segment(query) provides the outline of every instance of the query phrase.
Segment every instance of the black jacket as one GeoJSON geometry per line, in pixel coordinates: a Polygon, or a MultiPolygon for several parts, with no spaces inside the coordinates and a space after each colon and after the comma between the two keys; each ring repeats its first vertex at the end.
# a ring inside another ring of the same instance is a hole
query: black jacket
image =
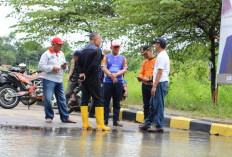
{"type": "Polygon", "coordinates": [[[78,59],[77,65],[79,69],[78,71],[79,73],[83,73],[85,74],[87,78],[96,78],[100,79],[102,77],[101,62],[103,57],[101,49],[99,48],[93,44],[90,44],[86,46],[81,52],[78,59]]]}

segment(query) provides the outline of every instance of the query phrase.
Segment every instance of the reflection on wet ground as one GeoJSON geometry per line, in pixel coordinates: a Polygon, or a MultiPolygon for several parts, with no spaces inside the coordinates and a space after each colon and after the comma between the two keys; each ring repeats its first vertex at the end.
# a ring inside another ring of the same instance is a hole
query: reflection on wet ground
{"type": "Polygon", "coordinates": [[[113,130],[110,132],[84,131],[80,129],[72,129],[62,128],[56,129],[52,128],[36,129],[32,130],[24,129],[1,128],[0,131],[0,156],[9,157],[20,156],[99,156],[142,156],[146,157],[153,156],[168,156],[166,157],[175,156],[194,156],[192,157],[200,156],[205,157],[218,156],[222,157],[224,156],[232,156],[232,137],[212,136],[198,132],[192,132],[177,130],[168,130],[161,134],[157,134],[141,132],[113,130]]]}

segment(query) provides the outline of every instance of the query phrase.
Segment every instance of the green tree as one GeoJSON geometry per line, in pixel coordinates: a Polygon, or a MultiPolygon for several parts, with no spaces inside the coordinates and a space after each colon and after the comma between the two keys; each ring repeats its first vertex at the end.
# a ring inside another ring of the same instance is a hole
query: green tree
{"type": "Polygon", "coordinates": [[[32,40],[21,43],[23,42],[18,42],[15,44],[17,49],[16,56],[16,63],[25,63],[29,66],[30,65],[37,65],[42,54],[46,49],[37,42],[35,41],[30,41],[32,40]]]}
{"type": "Polygon", "coordinates": [[[11,46],[11,41],[14,37],[11,35],[13,34],[9,35],[8,37],[0,37],[0,64],[11,64],[15,63],[16,58],[15,54],[16,50],[14,46],[12,44],[11,46]]]}
{"type": "Polygon", "coordinates": [[[64,1],[48,0],[5,0],[5,3],[12,6],[15,10],[7,16],[13,16],[19,19],[18,23],[12,27],[16,28],[16,32],[21,32],[26,33],[30,36],[27,37],[39,38],[43,38],[56,35],[60,33],[64,34],[69,33],[82,33],[95,31],[99,31],[100,25],[101,23],[97,20],[101,18],[106,18],[110,16],[114,16],[114,11],[112,7],[115,0],[68,0],[64,1]]]}
{"type": "Polygon", "coordinates": [[[161,36],[168,38],[169,49],[175,49],[178,53],[178,49],[182,49],[191,45],[197,43],[204,46],[210,48],[208,49],[209,55],[206,57],[212,62],[213,66],[211,70],[211,91],[212,97],[215,90],[216,68],[215,59],[216,53],[216,49],[219,41],[215,40],[215,36],[219,35],[220,28],[221,8],[221,0],[132,0],[134,1],[126,0],[119,0],[115,3],[116,9],[116,13],[119,15],[113,19],[114,23],[122,26],[128,30],[129,37],[138,43],[141,43],[141,41],[146,41],[148,44],[154,37],[161,36]]]}

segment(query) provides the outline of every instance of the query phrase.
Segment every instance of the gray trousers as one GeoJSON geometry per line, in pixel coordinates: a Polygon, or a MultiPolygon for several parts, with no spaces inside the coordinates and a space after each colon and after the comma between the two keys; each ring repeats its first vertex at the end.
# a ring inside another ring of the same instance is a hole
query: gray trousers
{"type": "Polygon", "coordinates": [[[66,103],[68,106],[68,102],[72,94],[73,90],[77,87],[79,83],[76,81],[77,82],[73,82],[69,80],[65,95],[66,99],[66,103]]]}

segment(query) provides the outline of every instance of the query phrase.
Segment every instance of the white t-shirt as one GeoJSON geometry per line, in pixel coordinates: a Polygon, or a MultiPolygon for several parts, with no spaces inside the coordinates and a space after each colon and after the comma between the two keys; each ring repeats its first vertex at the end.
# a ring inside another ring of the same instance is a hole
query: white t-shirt
{"type": "Polygon", "coordinates": [[[47,50],[47,51],[43,53],[40,59],[39,64],[39,70],[43,71],[45,73],[44,78],[51,81],[58,82],[58,83],[62,82],[63,75],[65,71],[62,67],[61,69],[61,65],[66,62],[65,58],[64,53],[60,51],[58,54],[58,56],[56,56],[56,53],[51,54],[49,50],[47,50]],[[57,72],[53,71],[53,68],[54,66],[58,67],[60,70],[57,72]]]}
{"type": "Polygon", "coordinates": [[[169,76],[170,68],[170,63],[169,56],[168,56],[166,51],[165,50],[163,51],[158,54],[154,69],[153,76],[153,82],[155,82],[156,77],[158,69],[162,69],[163,71],[160,81],[161,82],[169,81],[168,74],[169,76]]]}

